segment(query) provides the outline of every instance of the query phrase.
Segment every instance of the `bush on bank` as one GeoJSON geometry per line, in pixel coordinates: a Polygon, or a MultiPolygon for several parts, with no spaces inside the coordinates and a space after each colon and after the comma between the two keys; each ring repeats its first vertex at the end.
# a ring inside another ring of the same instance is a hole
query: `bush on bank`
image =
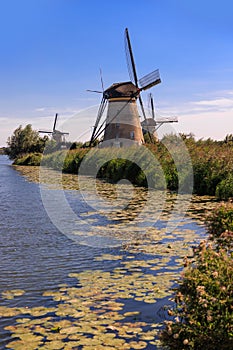
{"type": "MultiPolygon", "coordinates": [[[[69,173],[78,173],[80,165],[85,169],[87,175],[95,173],[100,178],[113,182],[117,182],[122,179],[127,179],[135,185],[148,187],[147,186],[159,189],[167,189],[173,191],[178,189],[185,192],[192,181],[192,169],[189,159],[186,163],[183,156],[175,163],[173,158],[163,145],[158,143],[158,144],[145,147],[115,148],[95,148],[91,149],[85,148],[81,148],[67,151],[59,151],[44,155],[41,164],[54,169],[69,173]]],[[[177,147],[177,155],[179,148],[177,147]]]]}
{"type": "Polygon", "coordinates": [[[231,173],[229,174],[217,184],[216,189],[216,197],[222,200],[226,200],[230,198],[233,198],[233,176],[231,173]]]}
{"type": "Polygon", "coordinates": [[[39,166],[41,162],[42,156],[42,154],[40,153],[28,153],[30,154],[26,154],[19,157],[14,160],[14,165],[22,165],[35,166],[39,166]]]}
{"type": "Polygon", "coordinates": [[[208,230],[211,235],[211,240],[202,242],[195,251],[193,259],[185,262],[187,266],[182,279],[176,291],[175,302],[175,307],[168,313],[175,318],[171,321],[165,321],[165,328],[162,332],[160,337],[163,344],[172,350],[220,350],[228,350],[233,348],[233,258],[233,232],[229,231],[233,226],[233,203],[222,204],[214,210],[208,219],[208,230]]]}
{"type": "Polygon", "coordinates": [[[81,168],[79,169],[79,173],[89,175],[107,180],[115,183],[123,179],[127,179],[134,184],[147,187],[148,186],[158,189],[165,189],[165,181],[163,172],[158,160],[146,147],[131,147],[130,148],[118,149],[113,148],[109,149],[104,148],[102,149],[92,149],[80,160],[81,168]]]}
{"type": "Polygon", "coordinates": [[[209,238],[214,241],[216,245],[216,250],[219,247],[226,247],[233,252],[233,203],[229,201],[230,202],[220,203],[206,219],[206,223],[209,234],[209,238]]]}

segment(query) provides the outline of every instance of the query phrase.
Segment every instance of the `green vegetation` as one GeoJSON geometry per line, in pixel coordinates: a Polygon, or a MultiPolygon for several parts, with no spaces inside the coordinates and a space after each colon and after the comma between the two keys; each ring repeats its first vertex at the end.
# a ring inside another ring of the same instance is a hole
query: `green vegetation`
{"type": "MultiPolygon", "coordinates": [[[[233,197],[233,183],[232,179],[233,165],[233,143],[224,141],[202,140],[195,141],[192,135],[179,137],[175,135],[167,135],[159,142],[145,145],[146,147],[160,165],[163,171],[153,182],[162,181],[164,176],[168,190],[186,192],[191,190],[192,181],[194,181],[193,188],[193,193],[200,195],[211,195],[224,200],[233,197]]],[[[91,151],[87,148],[80,148],[67,152],[62,151],[47,155],[43,157],[43,164],[50,167],[61,170],[65,172],[77,174],[80,165],[85,155],[90,152],[88,163],[92,165],[98,172],[98,177],[111,181],[116,182],[123,178],[127,178],[135,184],[141,186],[147,186],[146,178],[151,171],[150,179],[154,175],[153,168],[144,153],[145,147],[141,149],[137,148],[123,149],[96,149],[91,151]],[[112,159],[106,162],[103,160],[112,154],[112,159]],[[142,164],[141,170],[138,166],[141,160],[142,164]],[[146,175],[143,170],[146,169],[146,175]]],[[[86,162],[86,168],[88,173],[88,167],[86,162]]]]}
{"type": "Polygon", "coordinates": [[[15,165],[23,165],[40,166],[41,161],[42,157],[42,153],[28,153],[30,154],[26,154],[20,157],[15,159],[14,164],[15,165]]]}
{"type": "MultiPolygon", "coordinates": [[[[170,190],[177,190],[178,187],[187,190],[191,180],[190,165],[192,165],[194,178],[194,190],[199,194],[215,194],[224,199],[231,197],[233,159],[232,155],[233,149],[232,142],[205,140],[195,141],[193,137],[180,138],[174,135],[168,135],[160,142],[140,148],[116,149],[93,149],[73,147],[73,150],[56,151],[52,153],[46,152],[43,157],[40,153],[29,154],[17,159],[16,163],[30,165],[39,164],[68,173],[77,173],[84,168],[87,175],[93,173],[102,178],[116,182],[123,178],[127,178],[142,186],[152,185],[162,188],[164,178],[167,186],[170,190]],[[188,152],[181,147],[184,141],[188,152]],[[155,162],[151,162],[150,154],[155,162]]],[[[220,204],[207,218],[206,224],[210,236],[208,240],[202,242],[194,251],[194,257],[185,260],[185,270],[175,294],[175,306],[168,312],[171,318],[166,324],[160,338],[164,346],[171,350],[203,350],[227,350],[233,347],[233,318],[232,314],[233,296],[233,204],[229,202],[220,204]]],[[[89,281],[91,276],[101,281],[98,291],[98,304],[102,294],[105,302],[106,285],[112,285],[112,277],[115,283],[116,276],[120,280],[113,299],[114,303],[119,297],[119,291],[125,289],[131,298],[130,288],[126,282],[136,281],[137,289],[133,284],[133,290],[141,293],[135,296],[135,300],[153,303],[166,274],[161,273],[161,279],[158,290],[151,284],[152,276],[148,275],[148,281],[143,279],[143,289],[147,288],[145,294],[138,284],[138,275],[123,279],[123,288],[121,283],[122,277],[116,268],[117,276],[93,275],[93,271],[89,271],[84,277],[84,284],[82,284],[82,274],[76,276],[79,282],[78,289],[86,298],[93,297],[93,303],[90,307],[91,316],[93,314],[94,296],[85,293],[85,281],[89,281]]],[[[181,250],[177,250],[179,246],[179,242],[175,242],[174,246],[169,244],[169,249],[159,244],[155,244],[156,239],[161,240],[161,232],[155,231],[152,241],[148,243],[146,254],[158,254],[159,248],[163,254],[170,254],[173,250],[174,258],[181,255],[181,250]]],[[[24,332],[31,337],[37,335],[33,322],[26,318],[22,322],[25,326],[24,332]]],[[[142,252],[138,239],[125,247],[132,253],[142,252]]],[[[25,338],[10,343],[11,348],[23,347],[25,338]]],[[[144,335],[142,329],[140,341],[144,341],[146,336],[150,336],[155,346],[154,338],[157,332],[144,335]]],[[[66,318],[68,305],[72,307],[71,314],[77,313],[76,302],[74,306],[70,301],[64,312],[66,318]]],[[[66,300],[69,291],[62,288],[58,297],[66,300]]],[[[13,327],[7,329],[12,331],[13,337],[17,338],[21,331],[13,327]]],[[[118,327],[119,314],[115,313],[110,316],[111,321],[116,317],[114,327],[118,327]]],[[[190,243],[190,235],[181,243],[182,249],[190,243]]],[[[60,328],[55,318],[51,322],[52,330],[60,328]]],[[[13,298],[19,290],[6,293],[7,298],[13,298]]],[[[140,267],[144,266],[148,268],[148,261],[137,261],[140,267]]],[[[48,328],[46,324],[41,331],[49,338],[48,328]]],[[[159,262],[153,263],[152,272],[159,267],[159,262]]],[[[90,313],[85,308],[85,314],[89,322],[90,313]]],[[[53,310],[60,317],[60,308],[53,310]]],[[[94,320],[95,326],[100,320],[97,316],[94,320]]],[[[16,315],[22,313],[22,309],[15,311],[16,315]]],[[[27,318],[29,312],[27,308],[24,314],[27,318]]],[[[13,311],[5,308],[6,314],[13,311]]],[[[122,298],[127,298],[127,294],[121,294],[122,298]]],[[[37,311],[32,309],[32,316],[37,311]]],[[[101,340],[101,344],[105,344],[105,340],[101,340]]],[[[86,342],[85,336],[81,341],[86,342]]],[[[113,308],[120,306],[113,304],[113,308]]],[[[82,322],[79,316],[78,323],[82,322]]],[[[123,328],[121,322],[119,329],[123,328]]],[[[125,323],[126,328],[130,324],[125,323]]],[[[38,310],[43,313],[47,311],[38,310]]],[[[124,333],[121,338],[125,337],[124,333]]]]}
{"type": "Polygon", "coordinates": [[[227,203],[222,203],[212,212],[210,216],[207,217],[206,222],[207,228],[209,233],[213,239],[219,239],[224,232],[233,232],[233,204],[230,202],[225,202],[227,203]]]}
{"type": "Polygon", "coordinates": [[[224,200],[225,200],[229,198],[233,198],[233,174],[231,173],[229,173],[226,177],[226,178],[222,180],[217,184],[216,189],[216,195],[219,199],[224,200]]]}
{"type": "Polygon", "coordinates": [[[24,128],[20,125],[14,132],[12,136],[8,138],[7,143],[8,147],[5,149],[5,153],[9,156],[10,159],[14,160],[25,155],[25,154],[32,153],[36,152],[41,153],[43,152],[45,145],[45,144],[48,139],[46,136],[42,138],[40,137],[38,132],[32,129],[32,126],[29,124],[24,128]]]}
{"type": "Polygon", "coordinates": [[[10,159],[14,160],[14,163],[18,165],[39,165],[39,153],[42,157],[43,152],[48,153],[52,153],[57,151],[63,148],[77,148],[83,144],[78,143],[74,143],[56,142],[54,139],[50,140],[47,135],[41,138],[38,132],[32,129],[32,125],[28,124],[24,128],[20,125],[17,129],[15,129],[12,136],[8,138],[7,143],[8,147],[1,150],[10,157],[10,159]],[[33,163],[33,159],[35,159],[35,163],[33,163]],[[35,157],[32,156],[35,152],[35,157]]]}
{"type": "Polygon", "coordinates": [[[213,141],[212,139],[196,141],[192,135],[168,135],[158,142],[147,143],[145,147],[140,148],[118,149],[112,149],[88,148],[88,143],[72,143],[65,145],[71,149],[61,150],[61,145],[57,144],[53,139],[49,141],[47,137],[41,139],[36,131],[32,130],[31,125],[28,125],[23,129],[21,125],[8,140],[8,145],[6,152],[16,165],[39,165],[40,159],[40,153],[44,152],[43,159],[43,165],[68,173],[77,174],[84,159],[87,172],[90,167],[92,172],[96,171],[97,177],[106,179],[108,181],[116,182],[123,178],[130,180],[136,185],[141,186],[154,186],[161,187],[165,179],[167,189],[171,191],[190,192],[193,185],[193,193],[199,195],[208,195],[215,196],[221,200],[226,200],[233,197],[233,148],[232,135],[227,135],[223,141],[213,141]],[[157,163],[156,172],[151,160],[149,153],[152,155],[157,163]],[[144,152],[146,148],[149,152],[144,152]],[[108,158],[111,153],[111,159],[108,158]],[[110,159],[105,162],[104,159],[110,159]]]}
{"type": "Polygon", "coordinates": [[[186,261],[186,270],[183,278],[176,291],[175,306],[173,310],[169,310],[169,314],[176,318],[172,321],[166,321],[166,327],[161,334],[161,340],[164,345],[173,350],[184,350],[182,349],[197,350],[201,349],[210,350],[227,350],[233,348],[233,315],[232,311],[233,299],[233,231],[233,203],[222,204],[216,208],[207,220],[207,225],[211,240],[201,242],[197,249],[194,250],[194,258],[186,261]]]}

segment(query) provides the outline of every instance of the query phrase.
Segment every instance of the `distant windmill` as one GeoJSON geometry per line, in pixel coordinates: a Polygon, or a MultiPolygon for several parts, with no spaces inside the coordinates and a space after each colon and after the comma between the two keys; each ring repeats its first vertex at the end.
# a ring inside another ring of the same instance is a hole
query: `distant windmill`
{"type": "Polygon", "coordinates": [[[39,133],[51,134],[53,140],[54,140],[58,143],[65,142],[65,135],[69,135],[70,134],[66,132],[62,132],[58,130],[56,130],[56,126],[58,114],[57,112],[55,115],[55,117],[52,131],[39,130],[39,133]]]}
{"type": "Polygon", "coordinates": [[[104,133],[102,146],[118,146],[116,147],[127,146],[135,144],[141,145],[144,141],[137,104],[137,98],[139,101],[144,119],[146,118],[143,102],[140,94],[142,90],[146,90],[160,83],[161,82],[158,69],[138,80],[135,63],[127,27],[125,30],[125,46],[128,68],[131,81],[115,83],[105,90],[101,91],[94,91],[102,93],[102,100],[100,104],[95,124],[93,130],[90,142],[92,146],[94,142],[102,133],[104,133]],[[106,119],[100,123],[102,117],[104,113],[107,104],[108,104],[107,115],[106,119]]]}
{"type": "Polygon", "coordinates": [[[155,136],[156,130],[158,130],[163,124],[168,123],[178,122],[178,121],[177,117],[175,117],[159,118],[161,119],[155,118],[155,109],[154,104],[153,95],[150,93],[148,97],[148,102],[149,108],[151,112],[152,117],[150,118],[146,118],[142,121],[141,126],[142,124],[143,134],[144,134],[148,132],[152,135],[155,136]]]}

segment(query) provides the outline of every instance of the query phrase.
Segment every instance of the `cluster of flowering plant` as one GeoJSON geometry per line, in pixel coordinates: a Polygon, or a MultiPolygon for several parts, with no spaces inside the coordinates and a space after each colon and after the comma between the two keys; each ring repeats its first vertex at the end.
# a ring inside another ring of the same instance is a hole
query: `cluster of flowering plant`
{"type": "Polygon", "coordinates": [[[230,200],[229,202],[225,202],[220,203],[212,213],[207,217],[206,222],[207,228],[210,235],[210,237],[216,238],[220,237],[222,233],[226,232],[233,231],[233,204],[230,200]]]}
{"type": "Polygon", "coordinates": [[[166,321],[166,326],[161,335],[161,340],[164,345],[173,350],[200,350],[226,350],[233,349],[233,254],[232,250],[233,234],[230,230],[225,231],[225,224],[232,225],[233,221],[232,213],[233,206],[230,202],[229,204],[223,204],[214,211],[209,219],[209,224],[208,229],[210,233],[218,226],[217,233],[214,231],[210,240],[201,242],[194,252],[194,257],[186,262],[186,268],[184,275],[180,284],[176,291],[175,302],[175,307],[171,310],[169,310],[169,314],[175,318],[171,321],[166,321]],[[231,221],[224,220],[223,217],[228,218],[231,217],[231,221]],[[224,230],[220,229],[220,222],[222,222],[224,230]],[[216,214],[219,212],[221,217],[216,214]],[[217,226],[214,225],[215,220],[217,226]]]}

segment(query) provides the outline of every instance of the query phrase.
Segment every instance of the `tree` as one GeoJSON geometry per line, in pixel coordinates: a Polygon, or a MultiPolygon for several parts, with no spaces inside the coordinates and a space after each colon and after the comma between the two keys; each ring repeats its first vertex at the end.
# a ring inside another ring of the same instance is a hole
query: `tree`
{"type": "Polygon", "coordinates": [[[32,128],[31,124],[28,124],[24,129],[21,124],[17,129],[15,129],[12,136],[8,138],[7,143],[8,147],[6,149],[6,153],[9,157],[11,159],[15,159],[20,156],[24,154],[31,153],[35,152],[42,153],[44,149],[46,141],[48,140],[48,139],[47,135],[42,138],[40,137],[38,132],[32,129],[32,128]]]}

